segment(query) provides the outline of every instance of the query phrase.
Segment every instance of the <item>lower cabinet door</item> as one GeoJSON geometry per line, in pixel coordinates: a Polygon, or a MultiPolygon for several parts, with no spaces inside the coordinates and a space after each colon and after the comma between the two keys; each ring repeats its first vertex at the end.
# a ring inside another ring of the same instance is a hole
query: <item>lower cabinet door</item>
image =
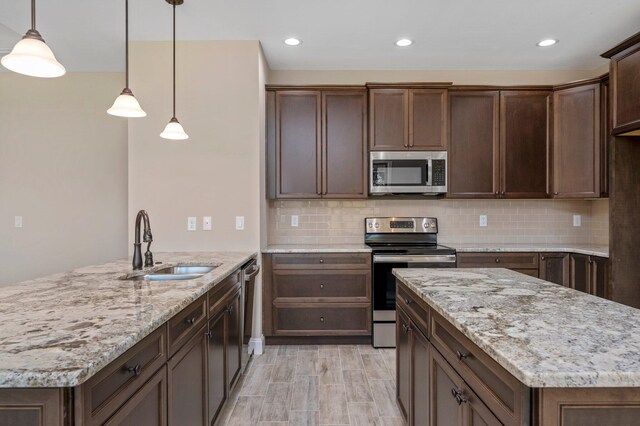
{"type": "Polygon", "coordinates": [[[412,395],[411,399],[412,403],[411,408],[411,421],[410,425],[415,426],[429,425],[430,402],[429,395],[429,364],[430,344],[424,335],[412,324],[411,336],[412,360],[412,395]]]}
{"type": "Polygon", "coordinates": [[[467,401],[462,404],[464,411],[464,417],[463,424],[466,426],[502,426],[502,424],[493,414],[488,408],[477,396],[471,389],[465,387],[464,392],[467,401]]]}
{"type": "Polygon", "coordinates": [[[188,425],[199,426],[206,426],[208,421],[207,406],[207,341],[206,324],[168,361],[168,417],[170,426],[188,425]]]}
{"type": "Polygon", "coordinates": [[[591,286],[590,290],[591,294],[604,298],[610,298],[608,271],[608,259],[600,257],[591,257],[591,286]]]}
{"type": "Polygon", "coordinates": [[[431,346],[429,355],[430,391],[429,399],[431,408],[431,426],[464,426],[464,412],[462,404],[462,398],[465,398],[464,393],[464,382],[460,377],[440,354],[436,349],[431,346]]]}
{"type": "Polygon", "coordinates": [[[208,421],[209,425],[213,425],[216,420],[227,397],[225,351],[225,335],[226,311],[220,311],[211,318],[209,322],[208,347],[208,403],[209,417],[208,421]]]}
{"type": "Polygon", "coordinates": [[[103,425],[108,426],[167,426],[167,377],[166,367],[163,367],[156,373],[108,420],[103,425]]]}
{"type": "Polygon", "coordinates": [[[567,253],[541,253],[540,258],[540,279],[564,286],[569,286],[570,269],[569,254],[567,253]]]}
{"type": "Polygon", "coordinates": [[[397,316],[396,327],[396,374],[397,380],[396,393],[398,405],[407,423],[410,422],[409,414],[410,404],[411,374],[410,370],[411,360],[410,335],[410,322],[405,312],[398,308],[396,311],[397,316]]]}
{"type": "Polygon", "coordinates": [[[227,356],[227,369],[228,391],[232,389],[240,376],[241,362],[242,338],[242,334],[240,316],[241,293],[238,291],[232,298],[227,307],[227,340],[226,344],[227,356]]]}
{"type": "Polygon", "coordinates": [[[578,254],[571,254],[570,259],[571,270],[570,277],[571,275],[570,281],[571,283],[570,287],[576,290],[589,293],[590,284],[590,271],[589,256],[578,254]]]}

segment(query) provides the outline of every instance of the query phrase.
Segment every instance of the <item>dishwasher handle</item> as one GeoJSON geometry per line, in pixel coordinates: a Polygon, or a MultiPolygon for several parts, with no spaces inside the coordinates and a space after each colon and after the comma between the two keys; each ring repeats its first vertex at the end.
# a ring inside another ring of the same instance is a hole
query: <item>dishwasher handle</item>
{"type": "Polygon", "coordinates": [[[260,270],[260,266],[256,264],[254,264],[249,271],[245,271],[244,276],[245,283],[250,281],[258,274],[260,270]]]}

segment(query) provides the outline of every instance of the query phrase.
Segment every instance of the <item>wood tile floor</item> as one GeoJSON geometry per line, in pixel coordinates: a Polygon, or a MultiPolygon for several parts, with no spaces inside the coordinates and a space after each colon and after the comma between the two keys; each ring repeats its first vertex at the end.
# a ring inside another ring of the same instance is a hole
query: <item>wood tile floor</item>
{"type": "Polygon", "coordinates": [[[225,407],[218,425],[303,426],[330,425],[376,426],[404,426],[395,398],[395,349],[374,349],[370,346],[267,346],[264,354],[255,358],[225,407]]]}

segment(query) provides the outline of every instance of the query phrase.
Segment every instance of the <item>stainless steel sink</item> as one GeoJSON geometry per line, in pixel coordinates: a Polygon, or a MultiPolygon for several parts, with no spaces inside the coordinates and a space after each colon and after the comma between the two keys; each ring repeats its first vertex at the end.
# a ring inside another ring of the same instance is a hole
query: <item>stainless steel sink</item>
{"type": "Polygon", "coordinates": [[[141,274],[130,274],[120,278],[124,280],[139,281],[161,281],[184,280],[190,280],[199,278],[215,269],[218,266],[208,265],[176,265],[174,266],[168,266],[154,271],[141,274]]]}

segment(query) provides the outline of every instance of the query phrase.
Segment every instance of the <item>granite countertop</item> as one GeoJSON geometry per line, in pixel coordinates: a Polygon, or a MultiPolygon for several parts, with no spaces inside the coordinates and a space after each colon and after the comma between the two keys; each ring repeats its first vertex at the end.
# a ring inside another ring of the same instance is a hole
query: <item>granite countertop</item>
{"type": "Polygon", "coordinates": [[[640,387],[640,310],[504,269],[396,269],[393,274],[404,283],[466,336],[525,385],[532,387],[640,387]]]}
{"type": "Polygon", "coordinates": [[[277,254],[290,253],[351,253],[355,252],[360,253],[369,253],[372,251],[371,247],[364,244],[333,244],[331,245],[297,244],[295,245],[270,245],[262,249],[263,253],[277,254]]]}
{"type": "Polygon", "coordinates": [[[53,275],[0,288],[0,387],[69,387],[81,384],[229,275],[257,254],[253,253],[212,252],[208,253],[154,253],[155,260],[165,262],[150,269],[157,269],[174,264],[202,264],[219,265],[211,272],[195,280],[155,282],[149,281],[125,281],[118,278],[131,272],[131,260],[127,259],[53,275]]]}
{"type": "Polygon", "coordinates": [[[442,243],[456,249],[457,252],[568,252],[609,258],[609,250],[607,246],[586,244],[562,244],[540,243],[523,243],[519,244],[507,243],[488,243],[466,244],[450,244],[442,243]]]}

